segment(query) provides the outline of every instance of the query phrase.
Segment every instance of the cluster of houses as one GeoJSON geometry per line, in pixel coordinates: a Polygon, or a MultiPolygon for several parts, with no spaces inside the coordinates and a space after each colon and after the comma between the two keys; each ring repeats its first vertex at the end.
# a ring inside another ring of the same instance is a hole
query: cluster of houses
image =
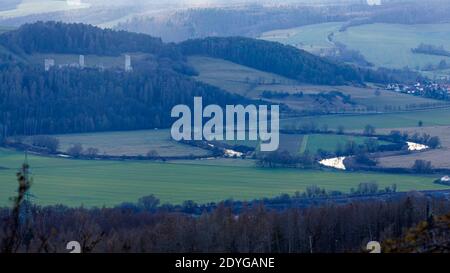
{"type": "MultiPolygon", "coordinates": [[[[59,67],[57,68],[62,68],[66,67],[77,68],[82,69],[86,67],[85,60],[85,56],[83,55],[79,55],[79,59],[78,63],[61,64],[57,66],[59,67]]],[[[125,55],[124,71],[129,72],[133,70],[131,63],[131,56],[129,55],[125,55]]],[[[55,60],[49,58],[44,60],[44,67],[45,71],[49,71],[52,67],[55,67],[55,60]]],[[[105,69],[104,68],[103,65],[99,65],[97,68],[101,70],[105,69]]]]}
{"type": "Polygon", "coordinates": [[[419,96],[423,96],[441,99],[450,99],[450,84],[441,84],[433,82],[429,82],[423,83],[418,82],[412,85],[402,84],[395,84],[397,83],[387,85],[386,90],[408,94],[419,96]]]}

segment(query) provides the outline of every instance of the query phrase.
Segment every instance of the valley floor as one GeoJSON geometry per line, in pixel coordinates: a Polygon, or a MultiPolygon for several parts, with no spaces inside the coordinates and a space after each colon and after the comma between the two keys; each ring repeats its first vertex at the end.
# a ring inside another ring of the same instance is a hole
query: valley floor
{"type": "MultiPolygon", "coordinates": [[[[129,161],[108,161],[60,159],[36,156],[28,156],[33,178],[32,194],[36,203],[46,205],[62,203],[71,206],[113,206],[126,201],[133,202],[143,196],[153,194],[165,202],[179,204],[186,200],[192,200],[200,203],[215,202],[231,198],[238,200],[249,200],[257,198],[272,197],[285,193],[292,194],[298,191],[303,192],[307,187],[314,185],[330,190],[348,192],[363,182],[377,182],[380,188],[397,184],[398,191],[422,190],[441,190],[449,188],[433,183],[437,176],[374,173],[366,172],[344,172],[324,170],[272,169],[257,169],[251,160],[235,159],[202,160],[169,162],[129,161]]],[[[9,205],[9,198],[14,195],[17,185],[15,174],[24,159],[24,154],[0,148],[0,205],[9,205]]]]}

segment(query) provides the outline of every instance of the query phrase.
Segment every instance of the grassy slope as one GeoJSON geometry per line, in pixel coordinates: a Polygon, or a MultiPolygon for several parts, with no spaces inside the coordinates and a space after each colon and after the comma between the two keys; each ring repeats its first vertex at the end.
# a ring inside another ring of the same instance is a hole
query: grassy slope
{"type": "MultiPolygon", "coordinates": [[[[90,161],[59,159],[30,156],[29,161],[31,165],[34,179],[32,193],[36,195],[36,201],[41,204],[51,204],[62,203],[73,206],[80,205],[93,206],[112,205],[125,201],[136,201],[139,197],[150,194],[155,194],[164,202],[180,203],[184,200],[191,199],[199,202],[216,201],[228,198],[245,199],[274,196],[283,193],[292,193],[305,190],[306,186],[315,185],[332,190],[340,190],[347,191],[361,182],[374,181],[378,182],[381,187],[396,183],[401,191],[417,189],[441,189],[446,188],[431,183],[437,177],[364,173],[349,173],[330,171],[310,171],[287,169],[258,169],[253,167],[245,160],[238,167],[234,161],[231,165],[220,159],[216,165],[211,161],[204,165],[201,161],[179,163],[167,163],[104,161],[90,161]]],[[[0,170],[0,205],[8,205],[8,198],[13,195],[16,188],[15,173],[17,168],[23,160],[23,154],[0,149],[0,166],[8,169],[0,170]]]]}
{"type": "Polygon", "coordinates": [[[337,36],[337,40],[347,45],[351,48],[360,50],[362,54],[366,57],[368,61],[380,66],[399,68],[407,66],[414,68],[417,66],[422,67],[428,64],[437,64],[440,60],[445,59],[450,63],[450,58],[446,57],[417,54],[413,54],[410,49],[416,47],[421,43],[437,45],[442,45],[450,51],[450,24],[405,25],[381,24],[372,24],[349,28],[346,32],[340,32],[337,36]]]}
{"type": "MultiPolygon", "coordinates": [[[[401,68],[408,66],[414,69],[417,65],[421,68],[428,64],[437,64],[440,60],[445,59],[449,62],[450,58],[411,53],[411,48],[417,47],[420,43],[424,43],[436,45],[443,45],[450,51],[450,24],[403,25],[397,24],[372,24],[353,27],[344,32],[338,32],[342,23],[326,23],[296,28],[277,30],[264,33],[260,38],[264,39],[293,45],[311,52],[316,53],[322,48],[330,48],[332,45],[328,42],[327,37],[330,33],[335,32],[335,40],[345,44],[350,48],[358,50],[365,56],[368,61],[373,63],[377,66],[396,68],[401,68]]],[[[426,73],[432,76],[439,74],[444,74],[448,75],[449,71],[426,73]]]]}
{"type": "Polygon", "coordinates": [[[188,59],[189,64],[193,65],[200,75],[196,78],[206,83],[220,87],[227,91],[240,94],[245,95],[254,88],[257,83],[272,83],[274,80],[279,83],[288,84],[295,84],[295,81],[278,75],[261,71],[224,60],[200,56],[190,56],[188,59]]]}

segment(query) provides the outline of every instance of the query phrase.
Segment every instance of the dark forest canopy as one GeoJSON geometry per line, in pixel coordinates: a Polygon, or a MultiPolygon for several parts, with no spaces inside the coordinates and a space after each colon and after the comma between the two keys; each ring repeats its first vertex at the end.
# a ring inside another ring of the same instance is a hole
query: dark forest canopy
{"type": "Polygon", "coordinates": [[[191,40],[181,43],[180,47],[185,55],[205,55],[230,61],[264,71],[278,74],[304,82],[320,84],[334,84],[357,83],[362,83],[363,79],[357,71],[348,65],[338,64],[313,55],[307,52],[288,45],[283,45],[279,43],[240,37],[230,37],[226,38],[215,37],[211,38],[191,40]]]}
{"type": "Polygon", "coordinates": [[[171,122],[170,111],[175,104],[192,104],[194,96],[202,96],[205,103],[210,104],[214,103],[219,105],[245,103],[244,99],[221,90],[215,87],[203,84],[169,70],[155,70],[150,73],[141,71],[130,73],[110,70],[100,71],[93,69],[52,69],[45,74],[41,69],[23,66],[5,67],[0,68],[0,125],[0,136],[19,134],[38,134],[141,129],[170,126],[171,122]]]}
{"type": "Polygon", "coordinates": [[[29,54],[37,52],[42,53],[63,53],[84,54],[107,55],[118,55],[128,52],[144,52],[159,55],[163,54],[173,58],[181,57],[173,46],[163,43],[160,38],[155,38],[148,35],[107,29],[103,29],[89,25],[78,23],[73,23],[69,24],[58,22],[38,22],[31,24],[26,24],[14,31],[10,31],[0,35],[0,44],[16,53],[24,53],[29,54]]]}

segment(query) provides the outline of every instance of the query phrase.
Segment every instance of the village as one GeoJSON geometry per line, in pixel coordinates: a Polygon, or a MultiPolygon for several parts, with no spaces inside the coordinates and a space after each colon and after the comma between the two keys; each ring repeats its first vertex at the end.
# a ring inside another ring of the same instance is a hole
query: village
{"type": "Polygon", "coordinates": [[[444,84],[433,82],[418,82],[412,85],[391,83],[386,86],[386,90],[418,96],[442,100],[450,100],[450,84],[444,84]]]}

